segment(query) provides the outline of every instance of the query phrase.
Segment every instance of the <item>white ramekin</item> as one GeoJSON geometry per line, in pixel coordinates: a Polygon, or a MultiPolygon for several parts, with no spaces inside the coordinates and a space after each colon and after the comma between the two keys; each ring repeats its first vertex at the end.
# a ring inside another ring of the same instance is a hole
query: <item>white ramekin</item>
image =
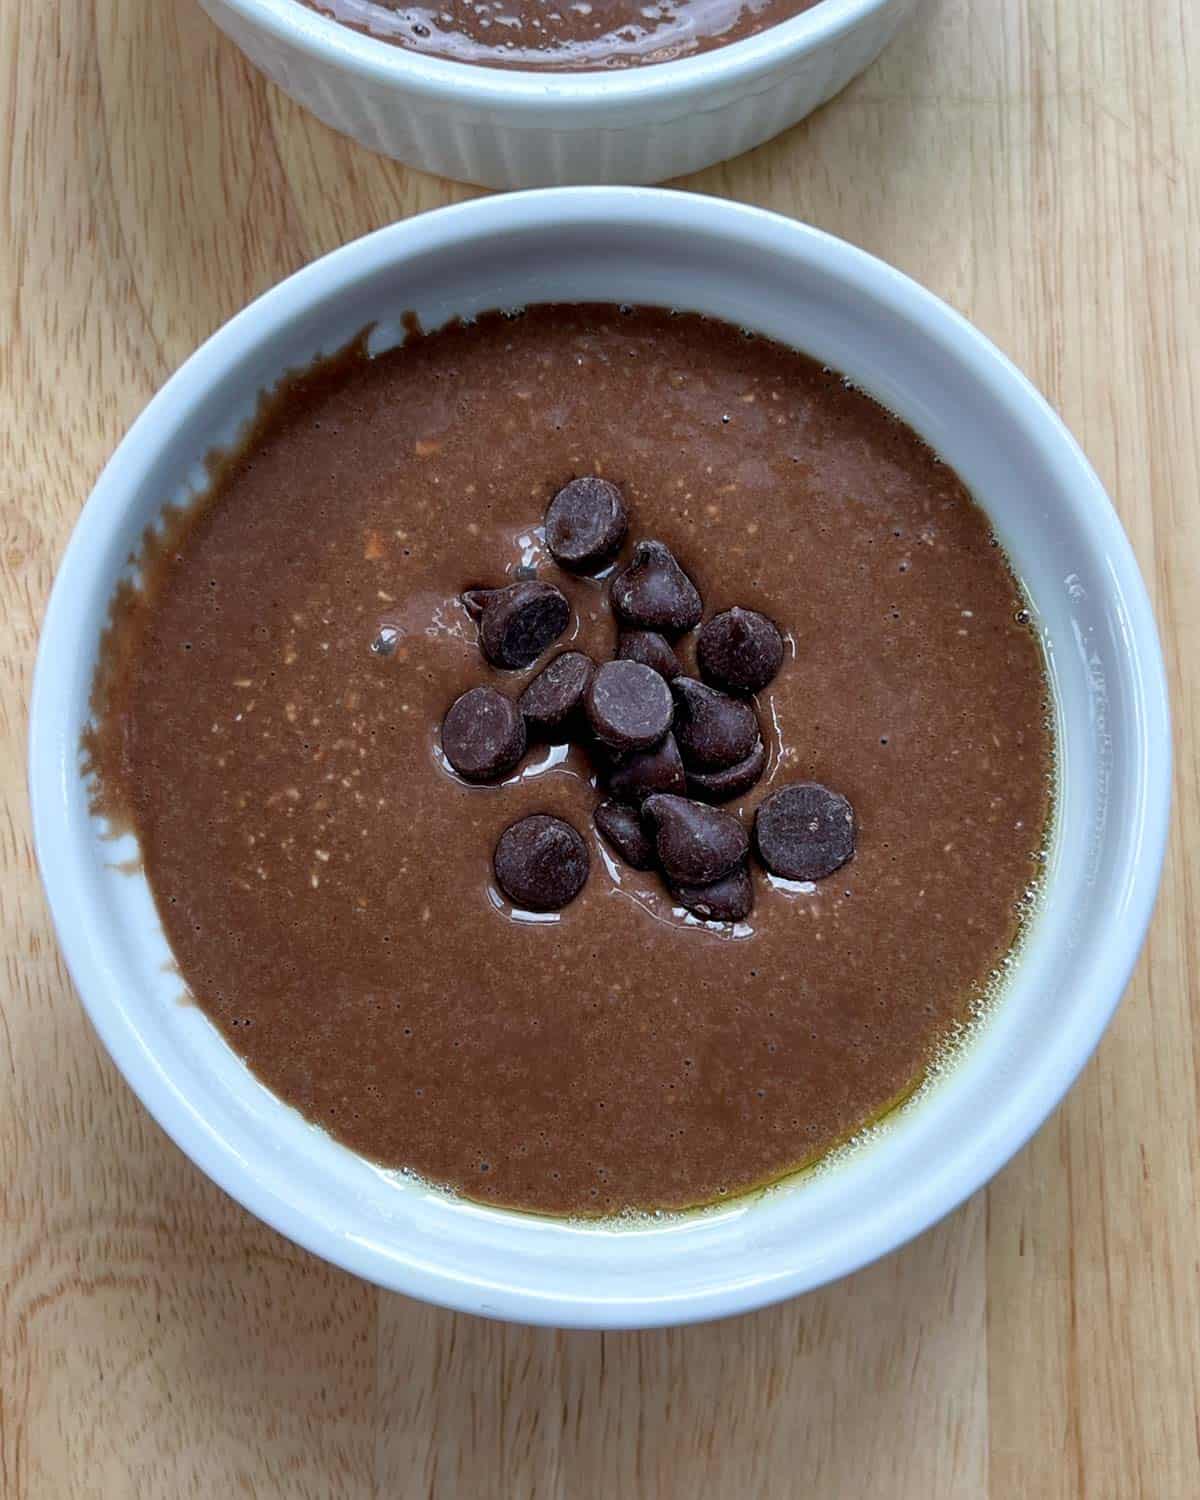
{"type": "Polygon", "coordinates": [[[875,58],[913,8],[916,0],[830,0],[753,38],[679,61],[614,71],[564,73],[486,68],[430,57],[360,34],[293,0],[200,0],[205,9],[259,69],[323,121],[370,148],[432,173],[495,188],[585,183],[652,183],[702,168],[752,148],[780,132],[832,97],[875,58]]]}
{"type": "Polygon", "coordinates": [[[63,559],[44,624],[32,707],[30,776],[38,857],[66,962],[102,1040],[151,1113],[201,1168],[248,1208],[309,1249],[384,1286],[476,1313],[561,1325],[622,1327],[681,1322],[732,1313],[811,1288],[885,1253],[936,1220],[992,1176],[1059,1102],[1098,1040],[1121,995],[1142,941],[1158,884],[1169,806],[1170,736],[1162,657],[1146,592],[1118,519],[1086,460],[1047,404],[991,344],[937,299],[871,256],[810,228],[731,203],[663,191],[585,187],[486,199],[396,224],[335,252],[288,279],[228,323],[177,372],[137,420],[98,482],[63,559]],[[204,482],[204,456],[233,437],[265,386],[374,321],[376,347],[397,341],[408,308],[432,328],[454,315],[548,299],[647,302],[699,310],[789,341],[844,373],[908,421],[956,468],[987,508],[1031,595],[1053,669],[1061,751],[1061,802],[1044,903],[1002,1001],[954,1069],[877,1137],[825,1172],[707,1213],[618,1228],[557,1222],[469,1205],[376,1169],[312,1126],[259,1085],[197,1008],[183,1004],[145,879],[119,870],[132,841],[105,841],[89,810],[78,750],[106,608],[146,525],[204,482]]]}

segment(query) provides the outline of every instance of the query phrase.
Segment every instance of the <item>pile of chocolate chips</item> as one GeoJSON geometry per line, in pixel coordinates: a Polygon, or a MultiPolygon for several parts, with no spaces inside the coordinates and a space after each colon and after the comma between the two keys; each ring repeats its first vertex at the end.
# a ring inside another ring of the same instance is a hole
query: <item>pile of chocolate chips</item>
{"type": "MultiPolygon", "coordinates": [[[[704,604],[694,583],[662,541],[642,540],[610,583],[610,599],[620,627],[616,659],[600,664],[575,649],[557,653],[514,699],[490,684],[472,688],[454,701],[442,724],[445,759],[462,778],[477,783],[500,781],[517,767],[531,737],[574,740],[589,749],[607,794],[593,812],[596,828],[615,853],[635,870],[659,869],[675,902],[705,921],[740,922],[752,911],[751,838],[740,820],[717,805],[747,794],[765,771],[767,754],[751,697],[769,684],[783,663],[783,638],[775,623],[760,612],[735,607],[711,617],[700,629],[695,650],[700,678],[688,677],[672,643],[701,624],[704,604]]],[[[768,872],[793,881],[818,881],[841,867],[855,852],[854,812],[845,797],[815,782],[796,782],[773,791],[759,806],[754,817],[753,847],[768,872]]],[[[537,911],[559,910],[577,895],[590,873],[587,843],[576,829],[559,817],[539,813],[519,820],[502,833],[493,858],[496,881],[516,907],[537,911]]],[[[528,669],[564,633],[572,613],[566,596],[550,583],[527,579],[494,589],[467,589],[462,602],[478,624],[480,648],[494,667],[528,669]]],[[[557,564],[570,572],[596,574],[614,561],[629,527],[620,489],[602,478],[577,478],[556,494],[545,515],[546,543],[557,564]]]]}

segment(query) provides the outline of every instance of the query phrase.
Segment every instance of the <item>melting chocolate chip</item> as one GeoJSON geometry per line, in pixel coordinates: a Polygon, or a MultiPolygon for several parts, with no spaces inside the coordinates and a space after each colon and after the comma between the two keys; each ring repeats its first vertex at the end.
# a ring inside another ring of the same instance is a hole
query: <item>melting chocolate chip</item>
{"type": "Polygon", "coordinates": [[[526,687],[518,700],[518,705],[529,725],[543,733],[561,729],[581,706],[595,669],[592,659],[582,652],[564,651],[553,658],[526,687]]]}
{"type": "Polygon", "coordinates": [[[643,815],[653,828],[659,861],[672,884],[686,887],[712,885],[745,861],[749,846],[747,834],[741,823],[732,815],[682,797],[666,794],[654,794],[643,803],[643,815]]]}
{"type": "Polygon", "coordinates": [[[693,678],[680,676],[671,685],[677,707],[676,738],[685,761],[691,768],[702,771],[721,770],[737,765],[749,756],[760,737],[758,722],[752,707],[743,700],[731,697],[693,678]]]}
{"type": "Polygon", "coordinates": [[[697,660],[702,675],[716,686],[730,690],[751,693],[758,692],[772,680],[782,664],[784,647],[781,633],[771,619],[756,611],[734,607],[715,616],[702,627],[697,640],[697,660]]]}
{"type": "Polygon", "coordinates": [[[852,806],[845,797],[813,781],[791,784],[769,795],[758,807],[755,819],[755,840],[761,860],[772,873],[785,879],[816,881],[831,874],[852,858],[855,848],[855,822],[852,806]]]}
{"type": "Polygon", "coordinates": [[[660,541],[648,540],[637,544],[631,561],[612,581],[610,593],[614,609],[623,623],[643,629],[678,634],[694,628],[702,616],[702,600],[694,584],[678,563],[668,547],[660,541]]]}
{"type": "Polygon", "coordinates": [[[611,794],[624,802],[639,803],[648,796],[657,793],[685,794],[687,787],[684,765],[673,735],[668,733],[659,746],[620,758],[612,768],[608,783],[611,794]]]}
{"type": "Polygon", "coordinates": [[[564,568],[581,573],[593,572],[604,566],[619,550],[627,529],[628,519],[620,491],[617,486],[599,477],[590,476],[574,479],[557,493],[547,510],[545,520],[546,543],[554,559],[564,568]]]}
{"type": "Polygon", "coordinates": [[[635,661],[615,661],[601,665],[595,672],[585,698],[588,719],[597,738],[609,748],[622,752],[646,749],[660,741],[670,728],[674,711],[671,692],[663,678],[649,667],[635,661]]]}
{"type": "Polygon", "coordinates": [[[583,838],[568,822],[550,815],[534,814],[523,818],[506,828],[497,843],[494,858],[494,870],[501,889],[517,907],[533,911],[553,911],[566,905],[581,891],[589,872],[589,855],[583,838]]]}
{"type": "Polygon", "coordinates": [[[643,828],[637,812],[623,803],[608,799],[598,805],[594,813],[594,820],[598,831],[625,863],[638,870],[651,869],[656,861],[655,845],[643,828]]]}
{"type": "Polygon", "coordinates": [[[530,665],[565,629],[571,616],[567,598],[553,585],[535,581],[523,581],[495,590],[470,590],[462,596],[468,611],[480,608],[479,631],[481,648],[490,662],[501,668],[519,669],[530,665]]]}
{"type": "Polygon", "coordinates": [[[665,638],[657,632],[640,630],[623,630],[620,635],[617,653],[618,659],[639,661],[655,670],[669,682],[683,671],[682,665],[674,650],[665,638]]]}
{"type": "Polygon", "coordinates": [[[746,794],[758,781],[762,775],[767,761],[766,749],[760,737],[751,753],[745,759],[726,769],[708,772],[692,771],[687,776],[688,793],[694,798],[713,803],[721,803],[746,794]]]}
{"type": "Polygon", "coordinates": [[[672,891],[673,896],[685,909],[706,921],[737,922],[745,919],[753,908],[753,884],[747,867],[742,865],[718,881],[706,886],[675,886],[672,891]]]}
{"type": "Polygon", "coordinates": [[[467,691],[454,702],[445,716],[442,727],[443,750],[451,766],[462,778],[475,782],[486,782],[501,779],[517,765],[526,748],[526,732],[524,719],[515,702],[493,687],[482,685],[467,691]]]}

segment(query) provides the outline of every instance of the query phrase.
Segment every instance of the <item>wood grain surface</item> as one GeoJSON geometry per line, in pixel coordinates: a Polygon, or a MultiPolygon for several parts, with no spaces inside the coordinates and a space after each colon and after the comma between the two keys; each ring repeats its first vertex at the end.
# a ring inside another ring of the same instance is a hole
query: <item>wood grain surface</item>
{"type": "Polygon", "coordinates": [[[152,1125],[94,1039],[58,959],[32,855],[23,768],[26,706],[38,627],[56,561],[101,464],[151,393],[204,337],[255,295],[311,258],[373,227],[471,193],[376,158],[332,134],[257,77],[189,0],[8,0],[0,6],[0,143],[5,177],[0,239],[0,798],[0,901],[4,965],[0,1026],[0,1495],[66,1500],[87,1496],[510,1497],[765,1497],[1188,1500],[1200,1494],[1200,1246],[1198,1105],[1200,839],[1200,7],[1195,0],[932,0],[880,62],[818,116],[752,155],[689,180],[685,186],[769,206],[820,225],[889,259],[961,308],[1018,361],[1063,412],[1113,493],[1147,576],[1165,634],[1179,761],[1170,862],[1149,946],[1116,1022],[1064,1107],[984,1194],[896,1256],[826,1291],[757,1315],[681,1331],[601,1336],[502,1327],[376,1292],[299,1251],[226,1200],[152,1125]]]}

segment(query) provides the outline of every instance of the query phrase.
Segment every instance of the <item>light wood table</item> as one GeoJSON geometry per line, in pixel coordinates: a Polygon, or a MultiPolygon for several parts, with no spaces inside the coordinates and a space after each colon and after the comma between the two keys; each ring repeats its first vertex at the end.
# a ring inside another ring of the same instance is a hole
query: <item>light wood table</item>
{"type": "Polygon", "coordinates": [[[687,183],[804,218],[886,257],[963,310],[1022,365],[1064,413],[1114,494],[1155,598],[1167,648],[1179,751],[1172,853],[1151,940],[1120,1015],[1066,1105],[987,1191],[901,1253],[834,1288],[761,1314],[681,1331],[599,1336],[498,1326],[378,1293],[295,1249],[224,1198],[152,1125],[92,1036],[57,955],[32,856],[24,779],[25,713],[36,635],[55,564],[99,467],[151,393],[201,339],[252,297],[316,255],[388,221],[470,194],[376,158],[333,135],[256,76],[189,0],[9,0],[0,10],[0,140],[5,177],[0,239],[0,589],[0,911],[4,926],[0,1040],[0,1493],[7,1500],[132,1496],[670,1497],[932,1500],[1189,1499],[1199,1495],[1200,1244],[1198,1108],[1200,841],[1200,4],[1191,0],[934,0],[877,65],[817,117],[759,152],[687,183]]]}

